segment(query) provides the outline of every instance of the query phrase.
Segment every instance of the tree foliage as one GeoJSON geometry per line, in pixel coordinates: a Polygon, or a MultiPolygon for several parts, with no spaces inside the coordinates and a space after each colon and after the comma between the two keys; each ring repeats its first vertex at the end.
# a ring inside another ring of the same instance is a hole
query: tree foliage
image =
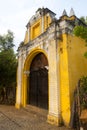
{"type": "Polygon", "coordinates": [[[80,16],[80,20],[84,23],[87,24],[87,15],[86,17],[82,16],[81,18],[80,16]]]}
{"type": "Polygon", "coordinates": [[[81,26],[76,26],[74,29],[74,33],[77,37],[81,37],[83,39],[87,42],[87,27],[81,26]]]}
{"type": "Polygon", "coordinates": [[[0,34],[0,86],[4,87],[3,86],[9,87],[10,86],[15,82],[16,82],[16,71],[17,65],[16,54],[14,53],[13,46],[14,46],[13,41],[14,37],[12,32],[10,31],[9,30],[7,34],[2,36],[0,34]]]}
{"type": "Polygon", "coordinates": [[[87,110],[87,77],[85,76],[83,76],[80,80],[80,86],[79,90],[80,94],[80,100],[81,108],[84,109],[86,108],[87,110]]]}
{"type": "Polygon", "coordinates": [[[14,47],[13,41],[14,37],[13,32],[12,32],[9,30],[8,29],[8,33],[2,36],[1,34],[0,37],[0,51],[5,50],[6,50],[10,49],[14,47]]]}
{"type": "Polygon", "coordinates": [[[16,69],[17,65],[16,56],[14,53],[13,49],[8,49],[10,50],[5,50],[1,52],[0,53],[0,82],[1,86],[8,86],[12,84],[12,83],[16,81],[16,69]]]}
{"type": "Polygon", "coordinates": [[[87,25],[86,27],[87,21],[87,16],[86,18],[82,16],[80,19],[85,25],[85,26],[80,25],[76,26],[75,26],[74,30],[74,34],[78,37],[80,37],[86,41],[87,43],[87,25]]]}
{"type": "MultiPolygon", "coordinates": [[[[87,15],[86,18],[82,16],[80,19],[85,25],[86,26],[79,25],[81,26],[77,25],[79,26],[75,26],[73,33],[76,35],[74,36],[80,37],[85,40],[86,44],[87,47],[87,15]]],[[[85,52],[84,55],[87,59],[87,52],[85,52]]]]}

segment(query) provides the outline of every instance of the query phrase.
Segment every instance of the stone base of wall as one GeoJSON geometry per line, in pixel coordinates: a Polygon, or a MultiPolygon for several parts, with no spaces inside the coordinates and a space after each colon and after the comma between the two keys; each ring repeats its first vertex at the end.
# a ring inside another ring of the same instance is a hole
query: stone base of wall
{"type": "Polygon", "coordinates": [[[60,126],[60,119],[57,117],[53,115],[50,115],[50,113],[47,117],[47,122],[53,125],[60,126]]]}
{"type": "Polygon", "coordinates": [[[15,106],[18,110],[19,109],[21,108],[21,105],[16,103],[15,106]]]}

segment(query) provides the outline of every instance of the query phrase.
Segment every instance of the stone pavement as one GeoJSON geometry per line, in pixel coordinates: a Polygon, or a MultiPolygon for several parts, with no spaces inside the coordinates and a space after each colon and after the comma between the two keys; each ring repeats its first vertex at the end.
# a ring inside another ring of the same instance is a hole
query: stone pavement
{"type": "Polygon", "coordinates": [[[51,125],[46,122],[46,118],[47,112],[46,110],[40,109],[36,107],[30,106],[30,105],[25,108],[17,109],[13,106],[0,105],[0,130],[71,130],[71,129],[64,127],[59,127],[52,125],[51,125]]]}

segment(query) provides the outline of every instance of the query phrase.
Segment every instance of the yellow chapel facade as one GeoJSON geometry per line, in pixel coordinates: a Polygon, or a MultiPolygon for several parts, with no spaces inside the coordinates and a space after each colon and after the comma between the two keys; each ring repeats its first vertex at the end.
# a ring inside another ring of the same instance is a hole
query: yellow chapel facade
{"type": "Polygon", "coordinates": [[[73,9],[71,9],[69,17],[64,9],[62,16],[58,19],[57,20],[55,16],[56,14],[47,8],[39,8],[36,12],[31,18],[26,26],[26,32],[24,41],[21,43],[18,49],[18,59],[17,80],[16,105],[15,103],[16,108],[24,107],[28,104],[45,109],[47,109],[48,113],[47,117],[47,121],[52,124],[58,125],[63,121],[65,125],[69,125],[71,113],[71,109],[73,98],[73,94],[79,80],[81,76],[86,75],[87,75],[87,61],[84,57],[83,55],[86,50],[85,43],[85,41],[73,35],[73,28],[77,25],[83,24],[75,15],[73,9]]]}

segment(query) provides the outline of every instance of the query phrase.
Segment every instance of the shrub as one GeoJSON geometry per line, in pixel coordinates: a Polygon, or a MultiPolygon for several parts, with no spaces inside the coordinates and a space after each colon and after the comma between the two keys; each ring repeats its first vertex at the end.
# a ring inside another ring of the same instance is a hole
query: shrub
{"type": "Polygon", "coordinates": [[[87,77],[85,76],[81,78],[80,81],[80,89],[79,87],[80,100],[81,107],[82,109],[86,109],[87,107],[87,77]]]}

